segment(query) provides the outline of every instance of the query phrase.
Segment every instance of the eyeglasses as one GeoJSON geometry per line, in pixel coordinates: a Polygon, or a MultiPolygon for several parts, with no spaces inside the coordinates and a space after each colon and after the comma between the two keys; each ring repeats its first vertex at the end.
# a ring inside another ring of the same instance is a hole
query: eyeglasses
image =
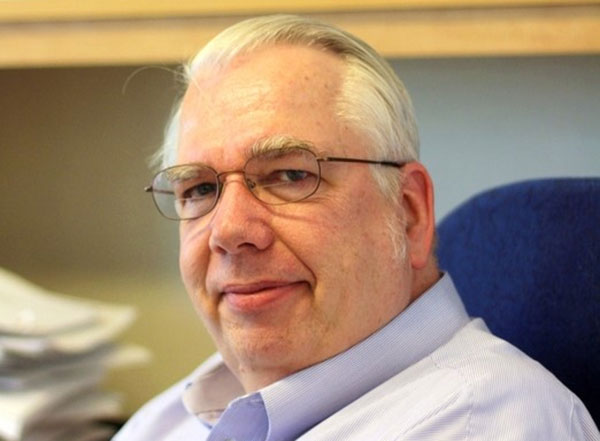
{"type": "Polygon", "coordinates": [[[235,173],[243,174],[245,184],[250,192],[260,201],[269,205],[281,205],[306,200],[318,190],[321,179],[321,162],[339,162],[372,164],[400,168],[404,166],[405,162],[383,161],[335,157],[319,157],[310,150],[300,147],[270,150],[265,153],[249,158],[242,170],[219,172],[204,164],[188,164],[169,167],[156,174],[151,185],[143,190],[152,193],[154,202],[159,211],[164,217],[174,220],[188,220],[201,218],[210,212],[216,205],[223,190],[223,177],[235,173]]]}

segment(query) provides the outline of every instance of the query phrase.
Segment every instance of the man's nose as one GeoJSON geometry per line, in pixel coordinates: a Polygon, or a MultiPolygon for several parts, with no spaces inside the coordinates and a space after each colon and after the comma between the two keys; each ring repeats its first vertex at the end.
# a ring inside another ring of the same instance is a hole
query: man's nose
{"type": "Polygon", "coordinates": [[[243,174],[236,173],[221,177],[222,183],[221,194],[210,223],[209,247],[214,253],[237,254],[247,250],[263,250],[269,247],[273,241],[274,235],[270,223],[271,214],[267,207],[252,194],[244,180],[243,174]]]}

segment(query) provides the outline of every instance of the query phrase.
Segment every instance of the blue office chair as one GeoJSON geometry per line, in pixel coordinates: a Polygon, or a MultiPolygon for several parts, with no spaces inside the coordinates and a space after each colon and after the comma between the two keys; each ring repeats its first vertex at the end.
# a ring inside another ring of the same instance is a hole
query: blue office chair
{"type": "Polygon", "coordinates": [[[479,194],[458,207],[439,223],[438,255],[441,268],[450,272],[470,315],[484,318],[492,332],[510,342],[541,363],[581,398],[597,424],[600,424],[600,178],[560,178],[528,181],[505,186],[479,194]]]}

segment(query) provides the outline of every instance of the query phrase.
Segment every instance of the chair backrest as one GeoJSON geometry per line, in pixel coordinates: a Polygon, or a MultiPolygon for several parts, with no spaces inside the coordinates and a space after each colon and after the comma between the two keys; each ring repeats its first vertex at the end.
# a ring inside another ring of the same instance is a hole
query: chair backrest
{"type": "Polygon", "coordinates": [[[600,178],[558,178],[528,181],[500,187],[475,196],[446,216],[439,224],[438,256],[441,268],[450,272],[471,316],[483,317],[492,332],[510,342],[541,363],[582,399],[596,423],[600,423],[600,178]]]}

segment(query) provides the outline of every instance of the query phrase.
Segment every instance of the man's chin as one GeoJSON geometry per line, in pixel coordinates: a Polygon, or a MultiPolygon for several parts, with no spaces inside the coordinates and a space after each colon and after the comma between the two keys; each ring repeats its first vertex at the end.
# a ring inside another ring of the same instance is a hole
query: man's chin
{"type": "Polygon", "coordinates": [[[245,386],[248,378],[267,378],[266,385],[285,377],[316,362],[311,358],[317,355],[315,350],[308,350],[307,345],[301,343],[305,341],[299,335],[292,333],[288,327],[278,328],[260,326],[249,329],[242,329],[230,330],[225,337],[228,343],[220,342],[219,349],[229,367],[245,386]]]}

